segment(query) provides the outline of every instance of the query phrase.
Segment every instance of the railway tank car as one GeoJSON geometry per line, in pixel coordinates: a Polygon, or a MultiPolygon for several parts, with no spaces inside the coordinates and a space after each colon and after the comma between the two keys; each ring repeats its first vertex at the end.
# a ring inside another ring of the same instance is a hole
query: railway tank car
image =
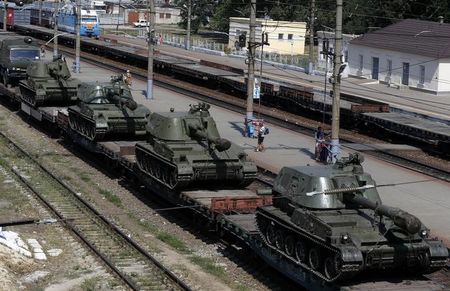
{"type": "Polygon", "coordinates": [[[125,83],[122,76],[112,76],[110,83],[82,83],[78,89],[79,105],[68,107],[69,121],[69,125],[72,130],[92,141],[97,140],[101,140],[108,136],[116,136],[138,138],[145,136],[147,120],[150,114],[150,110],[134,101],[130,89],[125,83]]]}
{"type": "Polygon", "coordinates": [[[65,59],[60,57],[51,61],[42,60],[34,61],[28,66],[27,71],[28,78],[26,80],[22,80],[19,84],[22,100],[34,107],[44,105],[42,104],[53,105],[58,104],[69,105],[74,103],[77,99],[78,86],[80,82],[76,79],[72,78],[65,59]]]}
{"type": "Polygon", "coordinates": [[[148,138],[147,143],[136,143],[136,159],[139,169],[152,179],[161,183],[169,189],[180,189],[197,184],[233,185],[232,184],[243,186],[249,184],[256,176],[256,165],[247,159],[247,154],[237,145],[220,137],[214,120],[209,113],[210,104],[200,103],[196,105],[191,105],[190,111],[184,112],[171,112],[152,113],[147,126],[148,138]]]}
{"type": "Polygon", "coordinates": [[[429,273],[444,267],[448,257],[448,250],[442,242],[429,236],[429,231],[418,218],[400,209],[383,205],[371,176],[363,171],[361,164],[363,160],[362,156],[355,154],[340,160],[334,165],[319,166],[284,167],[275,180],[273,189],[274,201],[273,206],[262,206],[257,209],[256,218],[258,230],[266,246],[285,258],[298,264],[328,282],[347,279],[364,270],[407,270],[417,273],[429,273]]]}

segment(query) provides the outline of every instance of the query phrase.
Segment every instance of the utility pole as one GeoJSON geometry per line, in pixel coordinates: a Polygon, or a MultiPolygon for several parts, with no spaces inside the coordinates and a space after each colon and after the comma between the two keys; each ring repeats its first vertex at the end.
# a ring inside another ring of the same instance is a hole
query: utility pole
{"type": "Polygon", "coordinates": [[[3,30],[6,31],[7,31],[7,6],[8,6],[7,2],[8,4],[7,0],[4,0],[4,13],[3,26],[3,30]]]}
{"type": "Polygon", "coordinates": [[[148,42],[148,61],[147,84],[147,91],[146,98],[151,100],[154,99],[153,92],[153,57],[154,51],[153,53],[154,35],[155,15],[154,0],[147,0],[147,11],[149,19],[148,42]]]}
{"type": "Polygon", "coordinates": [[[251,0],[250,14],[249,29],[248,54],[248,70],[247,93],[247,97],[246,120],[246,129],[248,128],[249,124],[253,119],[253,98],[255,78],[254,69],[255,71],[255,40],[256,18],[256,0],[251,0]]]}
{"type": "Polygon", "coordinates": [[[43,3],[42,1],[44,0],[39,0],[39,13],[38,20],[39,26],[42,26],[42,9],[43,3]]]}
{"type": "Polygon", "coordinates": [[[187,32],[185,45],[185,49],[188,50],[190,49],[191,27],[191,18],[192,8],[192,4],[191,0],[188,0],[188,4],[187,11],[188,14],[187,19],[187,32]]]}
{"type": "Polygon", "coordinates": [[[119,0],[118,7],[118,14],[116,28],[116,34],[118,35],[119,26],[120,16],[120,12],[121,0],[119,0]]]}
{"type": "Polygon", "coordinates": [[[75,27],[76,35],[76,44],[75,49],[76,49],[75,53],[74,72],[76,73],[80,73],[80,33],[81,13],[81,0],[77,0],[76,3],[76,29],[75,27]]]}
{"type": "Polygon", "coordinates": [[[58,31],[57,22],[57,18],[59,11],[59,0],[56,0],[56,5],[54,13],[54,37],[53,44],[54,42],[53,49],[53,56],[55,59],[58,55],[58,31]]]}
{"type": "Polygon", "coordinates": [[[309,63],[308,74],[313,74],[315,61],[314,58],[314,32],[315,12],[315,0],[311,0],[310,21],[309,26],[310,24],[309,44],[309,63]]]}
{"type": "Polygon", "coordinates": [[[339,157],[340,151],[339,139],[340,119],[340,86],[341,78],[340,76],[345,66],[342,66],[342,10],[343,0],[337,0],[336,17],[335,42],[334,49],[335,55],[334,59],[333,78],[332,76],[333,84],[333,92],[332,115],[332,122],[331,145],[332,160],[334,164],[339,157]]]}

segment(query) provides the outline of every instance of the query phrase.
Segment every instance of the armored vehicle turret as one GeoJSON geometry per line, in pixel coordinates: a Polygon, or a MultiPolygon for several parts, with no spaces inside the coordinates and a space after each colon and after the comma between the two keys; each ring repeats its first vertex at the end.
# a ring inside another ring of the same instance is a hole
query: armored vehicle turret
{"type": "Polygon", "coordinates": [[[340,160],[334,165],[318,166],[284,167],[275,180],[272,192],[276,197],[272,206],[264,206],[257,209],[256,218],[259,231],[266,246],[326,281],[345,280],[364,270],[386,270],[401,269],[402,272],[409,271],[424,273],[432,272],[446,265],[448,254],[447,248],[441,241],[430,237],[429,231],[418,218],[398,208],[383,205],[377,191],[375,182],[370,175],[364,172],[361,165],[362,156],[355,154],[340,160]]]}
{"type": "Polygon", "coordinates": [[[152,179],[161,183],[169,189],[180,189],[199,184],[232,185],[247,185],[256,177],[256,167],[254,163],[247,160],[247,154],[237,145],[220,137],[214,119],[210,116],[208,103],[200,103],[191,107],[188,112],[171,112],[152,113],[147,128],[148,138],[147,143],[138,143],[136,147],[136,158],[139,168],[152,179]]]}
{"type": "Polygon", "coordinates": [[[63,58],[57,58],[52,61],[40,60],[31,62],[27,69],[27,79],[20,81],[19,85],[23,101],[28,103],[33,106],[50,105],[69,105],[74,104],[77,99],[78,86],[80,83],[77,79],[72,78],[66,62],[63,58]]]}
{"type": "Polygon", "coordinates": [[[9,84],[16,85],[19,80],[26,78],[26,70],[31,61],[40,59],[40,49],[36,41],[30,37],[25,37],[14,35],[7,33],[0,33],[0,75],[2,82],[6,87],[9,84]]]}
{"type": "Polygon", "coordinates": [[[97,82],[93,83],[83,83],[79,86],[78,93],[79,102],[77,106],[72,106],[68,108],[70,128],[90,140],[100,140],[104,139],[106,135],[110,137],[133,138],[145,138],[147,119],[150,114],[150,110],[143,106],[136,103],[133,99],[130,88],[124,82],[122,76],[113,76],[110,82],[102,83],[97,82]]]}

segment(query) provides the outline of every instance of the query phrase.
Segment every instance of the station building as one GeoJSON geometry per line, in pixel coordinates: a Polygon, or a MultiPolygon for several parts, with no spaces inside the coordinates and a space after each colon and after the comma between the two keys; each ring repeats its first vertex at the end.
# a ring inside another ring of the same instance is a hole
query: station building
{"type": "MultiPolygon", "coordinates": [[[[256,19],[256,42],[261,42],[262,37],[262,33],[267,33],[270,46],[264,46],[264,51],[266,52],[277,53],[281,55],[293,55],[304,54],[304,50],[306,29],[306,22],[300,22],[276,21],[268,19],[256,19]]],[[[242,33],[246,35],[246,47],[248,46],[249,36],[249,18],[230,17],[229,40],[228,44],[229,48],[237,48],[239,37],[242,33]]]]}
{"type": "Polygon", "coordinates": [[[410,19],[406,19],[376,31],[365,34],[349,42],[348,51],[349,74],[357,77],[377,80],[390,86],[400,89],[408,87],[435,94],[448,94],[450,90],[450,24],[445,23],[410,19]]]}

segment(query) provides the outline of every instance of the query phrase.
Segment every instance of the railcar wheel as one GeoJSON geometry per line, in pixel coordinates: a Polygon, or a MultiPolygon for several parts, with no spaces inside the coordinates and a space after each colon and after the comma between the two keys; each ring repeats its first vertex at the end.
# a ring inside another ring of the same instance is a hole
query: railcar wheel
{"type": "Polygon", "coordinates": [[[335,278],[338,275],[342,264],[341,263],[341,259],[339,255],[337,254],[334,256],[329,256],[325,259],[324,264],[324,268],[325,276],[329,279],[335,278]]]}
{"type": "Polygon", "coordinates": [[[284,245],[284,249],[286,253],[289,257],[294,257],[295,255],[295,240],[293,236],[292,235],[288,235],[290,236],[287,236],[284,245]]]}
{"type": "Polygon", "coordinates": [[[305,243],[301,241],[297,241],[295,244],[295,256],[297,260],[297,261],[301,262],[305,262],[306,258],[306,256],[307,252],[305,243]]]}
{"type": "Polygon", "coordinates": [[[317,247],[310,249],[309,253],[308,254],[308,260],[310,267],[314,270],[319,270],[321,266],[321,262],[320,251],[317,247]]]}
{"type": "Polygon", "coordinates": [[[270,224],[269,225],[267,228],[265,233],[266,239],[269,245],[275,245],[276,237],[276,231],[274,225],[270,224]]]}

